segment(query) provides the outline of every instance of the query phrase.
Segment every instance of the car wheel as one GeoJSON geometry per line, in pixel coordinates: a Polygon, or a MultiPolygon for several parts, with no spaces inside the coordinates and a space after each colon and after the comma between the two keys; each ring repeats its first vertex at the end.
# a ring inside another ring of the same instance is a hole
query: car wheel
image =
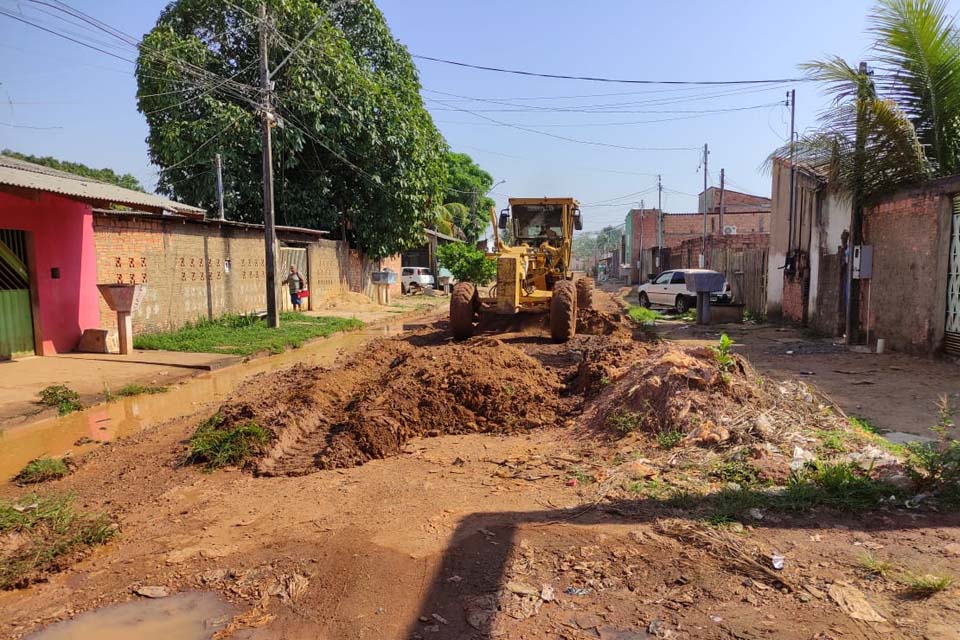
{"type": "Polygon", "coordinates": [[[689,300],[686,296],[680,295],[676,299],[674,307],[675,311],[679,314],[685,314],[689,309],[691,305],[689,300]]]}
{"type": "Polygon", "coordinates": [[[640,292],[639,297],[639,302],[640,306],[644,307],[649,309],[651,305],[648,295],[644,292],[640,292]]]}

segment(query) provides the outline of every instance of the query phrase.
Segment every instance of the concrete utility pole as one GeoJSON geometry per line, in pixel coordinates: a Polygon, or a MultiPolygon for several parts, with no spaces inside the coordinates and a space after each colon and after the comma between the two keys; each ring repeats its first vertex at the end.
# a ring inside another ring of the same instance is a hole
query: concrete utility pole
{"type": "Polygon", "coordinates": [[[643,283],[644,247],[643,237],[644,225],[643,225],[645,214],[644,206],[645,206],[644,200],[641,200],[640,207],[640,238],[638,259],[639,257],[638,278],[639,282],[643,283]]]}
{"type": "Polygon", "coordinates": [[[860,281],[853,278],[853,262],[854,248],[863,243],[863,231],[862,227],[864,186],[863,181],[866,162],[866,133],[865,110],[859,107],[870,97],[871,87],[867,65],[864,61],[859,64],[857,124],[856,125],[852,205],[850,231],[847,248],[847,272],[846,276],[847,298],[845,324],[846,344],[857,344],[859,337],[859,307],[860,281]]]}
{"type": "Polygon", "coordinates": [[[222,168],[221,153],[216,153],[214,159],[216,174],[218,205],[218,219],[221,221],[225,220],[224,203],[224,193],[222,173],[222,168]]]}
{"type": "Polygon", "coordinates": [[[725,169],[721,167],[720,176],[720,184],[719,207],[719,224],[720,234],[724,236],[724,206],[725,184],[725,169]]]}
{"type": "Polygon", "coordinates": [[[272,111],[272,84],[270,80],[268,61],[267,30],[266,24],[267,16],[266,6],[261,4],[259,8],[259,66],[262,97],[262,144],[263,200],[265,242],[267,323],[270,328],[279,328],[279,317],[277,303],[276,276],[276,259],[275,254],[276,238],[274,212],[272,153],[271,128],[275,117],[272,111]]]}
{"type": "Polygon", "coordinates": [[[705,142],[703,150],[703,224],[702,249],[700,254],[699,265],[700,268],[705,268],[706,260],[707,219],[707,185],[708,157],[709,153],[707,144],[705,142]]]}
{"type": "Polygon", "coordinates": [[[795,90],[791,90],[788,94],[788,102],[791,108],[790,133],[790,163],[789,186],[790,197],[789,200],[788,225],[788,237],[787,254],[790,255],[792,249],[793,235],[793,228],[795,201],[795,160],[794,156],[795,148],[795,90]]]}
{"type": "Polygon", "coordinates": [[[662,190],[663,190],[661,178],[660,174],[657,175],[658,181],[658,197],[657,220],[657,271],[662,270],[662,249],[664,237],[663,232],[662,190]]]}

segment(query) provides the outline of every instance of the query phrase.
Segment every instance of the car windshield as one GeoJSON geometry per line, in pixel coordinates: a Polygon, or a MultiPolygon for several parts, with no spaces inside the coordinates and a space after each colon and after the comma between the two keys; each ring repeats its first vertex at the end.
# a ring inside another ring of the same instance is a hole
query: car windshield
{"type": "Polygon", "coordinates": [[[670,282],[672,276],[672,272],[668,272],[660,275],[654,282],[654,284],[666,284],[670,282]]]}
{"type": "Polygon", "coordinates": [[[422,268],[423,269],[418,269],[418,273],[421,275],[432,275],[430,269],[422,268]]]}
{"type": "Polygon", "coordinates": [[[563,230],[562,213],[563,209],[562,205],[513,205],[512,210],[513,222],[517,239],[521,241],[536,242],[559,240],[562,238],[563,230]]]}

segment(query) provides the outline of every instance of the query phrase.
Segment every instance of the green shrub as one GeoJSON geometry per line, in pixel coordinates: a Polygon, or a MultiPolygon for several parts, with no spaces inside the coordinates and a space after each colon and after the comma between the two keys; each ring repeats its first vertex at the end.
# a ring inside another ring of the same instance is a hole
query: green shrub
{"type": "Polygon", "coordinates": [[[273,436],[270,432],[252,421],[226,428],[222,428],[224,418],[221,414],[216,414],[199,426],[189,441],[190,451],[187,460],[188,464],[204,463],[209,471],[227,466],[241,466],[254,456],[262,452],[273,436]]]}
{"type": "Polygon", "coordinates": [[[643,421],[642,415],[636,412],[621,409],[607,417],[607,424],[622,435],[626,435],[639,429],[643,421]]]}
{"type": "Polygon", "coordinates": [[[889,484],[873,480],[862,472],[855,464],[847,462],[831,463],[816,462],[811,464],[804,470],[793,475],[782,498],[784,508],[793,509],[803,509],[818,506],[825,506],[853,511],[868,509],[877,506],[881,499],[900,493],[896,488],[889,484]]]}
{"type": "Polygon", "coordinates": [[[749,487],[758,483],[759,481],[757,472],[755,468],[745,462],[737,460],[727,460],[719,463],[714,466],[710,473],[713,477],[726,482],[735,483],[744,487],[749,487]]]}
{"type": "Polygon", "coordinates": [[[954,500],[960,499],[960,441],[950,437],[949,432],[954,426],[954,410],[949,402],[948,398],[945,394],[938,402],[939,421],[937,425],[930,429],[937,435],[937,441],[931,444],[921,443],[911,443],[907,445],[911,463],[909,469],[915,481],[924,487],[954,500]]]}
{"type": "Polygon", "coordinates": [[[75,391],[64,385],[54,385],[47,387],[40,391],[39,395],[41,404],[48,406],[57,408],[59,415],[66,415],[72,412],[81,410],[82,406],[79,400],[79,394],[75,391]]]}
{"type": "Polygon", "coordinates": [[[730,352],[731,347],[733,346],[734,342],[725,332],[720,338],[717,346],[711,347],[716,361],[721,372],[729,372],[736,363],[730,352]]]}
{"type": "Polygon", "coordinates": [[[660,448],[668,450],[677,446],[683,439],[684,435],[681,431],[675,430],[670,430],[668,431],[663,431],[657,434],[657,441],[660,448]]]}
{"type": "Polygon", "coordinates": [[[437,255],[439,264],[450,271],[455,279],[460,282],[469,282],[478,285],[484,285],[494,280],[497,274],[497,263],[483,252],[472,245],[458,242],[453,242],[437,247],[437,255]]]}
{"type": "Polygon", "coordinates": [[[627,312],[629,317],[635,322],[642,325],[653,325],[656,320],[663,318],[662,314],[657,311],[640,306],[633,306],[627,312]]]}
{"type": "Polygon", "coordinates": [[[57,458],[37,458],[29,462],[19,473],[15,478],[15,482],[19,484],[34,484],[59,479],[70,474],[70,468],[63,459],[57,458]]]}

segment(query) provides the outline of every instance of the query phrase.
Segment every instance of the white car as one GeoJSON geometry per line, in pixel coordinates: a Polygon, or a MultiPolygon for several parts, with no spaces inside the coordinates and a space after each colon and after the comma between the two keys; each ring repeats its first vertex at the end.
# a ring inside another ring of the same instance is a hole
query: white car
{"type": "MultiPolygon", "coordinates": [[[[680,269],[663,272],[651,281],[638,286],[638,294],[640,305],[647,308],[654,306],[669,307],[681,314],[696,306],[696,294],[688,290],[686,286],[686,275],[692,273],[718,273],[713,271],[700,269],[680,269]]],[[[725,279],[722,290],[711,292],[710,301],[724,303],[732,301],[732,292],[729,284],[725,279]]]]}
{"type": "Polygon", "coordinates": [[[434,288],[435,282],[431,269],[424,267],[403,267],[401,273],[401,290],[403,294],[413,294],[428,288],[434,288]]]}

